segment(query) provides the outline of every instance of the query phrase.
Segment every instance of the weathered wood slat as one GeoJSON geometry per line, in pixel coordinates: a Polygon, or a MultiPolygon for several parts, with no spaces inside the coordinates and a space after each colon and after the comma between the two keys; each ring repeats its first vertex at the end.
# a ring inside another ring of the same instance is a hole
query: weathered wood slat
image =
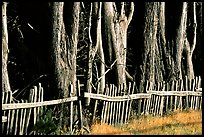
{"type": "MultiPolygon", "coordinates": [[[[103,100],[103,105],[101,117],[101,123],[104,123],[105,122],[106,110],[106,102],[107,101],[103,100]]],[[[107,91],[108,93],[107,89],[108,91],[107,86],[106,84],[105,93],[103,94],[107,95],[107,91]]]]}
{"type": "MultiPolygon", "coordinates": [[[[26,121],[27,123],[26,122],[25,135],[29,134],[27,132],[29,124],[31,112],[32,108],[29,108],[28,111],[28,116],[26,121]]],[[[31,89],[30,92],[29,98],[29,102],[33,102],[34,100],[34,89],[31,89]]],[[[18,109],[17,108],[17,110],[18,110],[18,109]]]]}
{"type": "Polygon", "coordinates": [[[12,134],[13,130],[14,118],[15,114],[15,110],[13,110],[11,111],[11,115],[10,128],[10,132],[8,133],[12,134]]]}
{"type": "MultiPolygon", "coordinates": [[[[132,101],[131,99],[129,108],[128,113],[128,119],[126,120],[129,120],[131,109],[132,111],[132,105],[133,99],[132,101]]],[[[134,90],[136,85],[135,86],[135,82],[134,82],[132,87],[131,94],[134,94],[134,90]]]]}
{"type": "MultiPolygon", "coordinates": [[[[106,105],[107,106],[106,111],[106,113],[105,122],[108,123],[109,117],[110,113],[109,115],[110,111],[110,101],[108,101],[106,105]]],[[[110,88],[112,87],[108,88],[107,92],[108,90],[108,94],[106,95],[110,96],[110,88]]]]}
{"type": "MultiPolygon", "coordinates": [[[[16,111],[16,121],[15,128],[14,135],[17,135],[18,126],[18,122],[19,116],[18,118],[19,110],[18,108],[16,111]]],[[[19,103],[20,103],[20,101],[16,102],[19,103]]]]}
{"type": "MultiPolygon", "coordinates": [[[[37,119],[37,107],[34,107],[34,122],[33,120],[35,126],[37,119]]],[[[34,102],[37,102],[37,87],[36,86],[32,87],[34,88],[34,102]]],[[[36,135],[36,131],[32,132],[35,134],[33,135],[36,135]]]]}
{"type": "Polygon", "coordinates": [[[7,122],[7,117],[6,116],[2,116],[2,122],[7,122]]]}
{"type": "MultiPolygon", "coordinates": [[[[72,135],[73,129],[73,101],[71,101],[70,106],[71,107],[70,110],[70,127],[71,133],[72,135]]],[[[74,96],[73,95],[73,85],[71,85],[71,88],[70,97],[74,96]]]]}
{"type": "MultiPolygon", "coordinates": [[[[27,114],[26,116],[27,112],[26,114],[27,109],[24,109],[23,117],[22,126],[21,133],[24,134],[25,132],[24,133],[25,129],[24,126],[25,128],[25,124],[26,120],[25,122],[26,118],[27,114]]],[[[27,100],[25,100],[25,103],[27,103],[27,100]]]]}
{"type": "MultiPolygon", "coordinates": [[[[112,120],[113,108],[113,102],[111,100],[110,105],[110,110],[109,123],[112,124],[112,120]]],[[[114,86],[112,83],[110,86],[110,96],[113,96],[114,86]]]]}
{"type": "MultiPolygon", "coordinates": [[[[94,110],[93,115],[92,122],[94,122],[96,114],[98,102],[98,100],[95,100],[94,110]]],[[[99,91],[100,85],[100,83],[98,83],[97,88],[97,94],[99,94],[99,93],[100,89],[99,91]]],[[[79,93],[80,95],[80,90],[79,93]]]]}
{"type": "MultiPolygon", "coordinates": [[[[24,109],[20,109],[20,122],[19,135],[23,135],[22,133],[22,129],[21,131],[22,128],[22,124],[23,120],[24,109]]],[[[24,103],[24,100],[21,100],[22,103],[24,103]]]]}
{"type": "MultiPolygon", "coordinates": [[[[118,102],[113,102],[113,113],[112,120],[112,124],[115,125],[116,115],[116,103],[118,102]]],[[[117,87],[115,85],[114,87],[113,94],[114,98],[116,96],[116,92],[117,92],[116,89],[117,91],[117,87]]]]}
{"type": "Polygon", "coordinates": [[[163,95],[168,96],[190,96],[188,95],[197,96],[202,96],[202,92],[188,91],[147,91],[147,93],[152,94],[153,94],[161,96],[165,96],[163,95]]]}
{"type": "MultiPolygon", "coordinates": [[[[80,128],[83,128],[83,124],[82,115],[82,107],[81,100],[79,100],[79,109],[80,113],[79,111],[80,124],[80,128]]],[[[78,95],[80,98],[81,94],[80,85],[80,81],[78,79],[77,83],[78,81],[78,95]]],[[[96,102],[96,104],[97,104],[97,103],[96,102]]]]}
{"type": "MultiPolygon", "coordinates": [[[[117,123],[119,124],[120,123],[121,111],[121,106],[122,102],[120,101],[119,100],[118,113],[118,119],[117,123]]],[[[119,85],[118,94],[118,95],[122,95],[121,90],[122,89],[123,89],[122,85],[119,85]]]]}
{"type": "MultiPolygon", "coordinates": [[[[126,101],[125,117],[124,122],[125,123],[127,123],[127,119],[129,106],[129,101],[130,100],[126,101]]],[[[128,92],[128,96],[130,94],[131,84],[132,83],[129,83],[128,92]]]]}
{"type": "Polygon", "coordinates": [[[135,99],[150,98],[150,94],[144,93],[139,93],[130,95],[126,95],[114,97],[109,96],[100,94],[90,93],[85,92],[84,95],[85,97],[89,97],[95,99],[103,100],[108,101],[114,101],[118,102],[116,101],[121,101],[121,102],[135,99]]]}
{"type": "MultiPolygon", "coordinates": [[[[119,102],[116,102],[116,109],[115,116],[116,114],[115,119],[115,126],[118,122],[119,110],[120,110],[119,106],[119,102]]],[[[115,92],[115,96],[117,96],[118,95],[119,87],[117,88],[116,86],[115,92]]]]}
{"type": "Polygon", "coordinates": [[[2,110],[9,110],[13,109],[28,108],[33,108],[42,106],[55,105],[68,102],[74,101],[78,100],[78,97],[74,96],[75,97],[71,97],[63,99],[52,100],[48,101],[40,102],[27,103],[11,104],[2,104],[2,110]]]}
{"type": "MultiPolygon", "coordinates": [[[[7,133],[6,133],[8,136],[10,129],[9,131],[10,126],[11,114],[11,110],[8,111],[8,116],[7,129],[7,133]]],[[[6,102],[7,100],[8,98],[8,102],[6,103],[9,103],[10,105],[12,98],[12,93],[10,92],[7,93],[6,102]]],[[[3,110],[3,109],[2,108],[2,110],[3,110]]]]}

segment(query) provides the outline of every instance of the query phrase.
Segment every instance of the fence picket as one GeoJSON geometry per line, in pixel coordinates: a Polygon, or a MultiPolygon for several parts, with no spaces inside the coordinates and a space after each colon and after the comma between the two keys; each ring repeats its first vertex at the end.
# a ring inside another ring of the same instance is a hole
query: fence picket
{"type": "MultiPolygon", "coordinates": [[[[129,119],[132,106],[132,104],[133,100],[130,100],[130,103],[128,113],[127,122],[129,119]]],[[[134,82],[132,87],[131,94],[134,94],[134,90],[136,87],[135,86],[135,82],[134,82]]]]}
{"type": "MultiPolygon", "coordinates": [[[[117,111],[116,116],[117,114],[116,120],[117,125],[118,124],[120,120],[120,107],[121,101],[120,101],[118,102],[117,103],[117,111]]],[[[120,85],[118,86],[117,95],[120,95],[120,89],[121,89],[120,85]]]]}
{"type": "MultiPolygon", "coordinates": [[[[81,98],[79,101],[79,112],[80,124],[80,128],[83,128],[83,124],[82,115],[82,109],[81,98]]],[[[78,87],[77,85],[78,89],[78,96],[81,97],[80,85],[80,81],[78,79],[77,83],[78,87]]],[[[98,101],[98,100],[97,99],[97,101],[98,101]]],[[[96,104],[97,104],[97,103],[96,102],[96,104]]]]}
{"type": "MultiPolygon", "coordinates": [[[[25,131],[25,135],[29,134],[27,132],[29,124],[31,112],[32,108],[29,108],[28,111],[28,116],[26,122],[27,120],[25,131]]],[[[34,101],[34,96],[35,92],[34,94],[34,89],[31,89],[30,91],[29,100],[27,101],[32,102],[34,101]]]]}
{"type": "MultiPolygon", "coordinates": [[[[177,108],[177,96],[175,96],[175,101],[174,110],[178,109],[177,108]]],[[[177,90],[178,88],[179,81],[177,79],[176,83],[175,87],[176,85],[175,90],[175,91],[179,91],[177,90]]]]}
{"type": "MultiPolygon", "coordinates": [[[[15,126],[14,135],[17,135],[18,125],[18,118],[19,120],[18,116],[19,110],[18,108],[16,111],[16,119],[15,126]]],[[[20,103],[20,101],[17,101],[17,103],[20,103]]]]}
{"type": "MultiPolygon", "coordinates": [[[[106,105],[107,101],[103,101],[103,105],[101,119],[101,123],[105,123],[106,111],[106,105]]],[[[105,93],[103,94],[107,95],[108,91],[108,87],[106,83],[105,93]]]]}
{"type": "MultiPolygon", "coordinates": [[[[122,109],[120,122],[121,126],[123,124],[124,112],[125,105],[125,101],[123,101],[122,104],[122,109]]],[[[126,88],[124,86],[124,84],[121,84],[123,88],[121,91],[123,96],[124,94],[125,96],[126,88]]]]}
{"type": "MultiPolygon", "coordinates": [[[[95,100],[95,105],[94,106],[93,118],[92,119],[93,123],[95,119],[96,111],[97,111],[97,104],[98,104],[98,100],[95,100]]],[[[97,94],[99,94],[100,89],[99,88],[100,88],[100,82],[98,83],[98,85],[97,85],[97,94]]],[[[79,91],[79,94],[80,94],[80,91],[79,91]]],[[[80,90],[80,89],[79,89],[80,90]]]]}
{"type": "MultiPolygon", "coordinates": [[[[7,135],[11,133],[9,133],[10,129],[9,131],[10,127],[10,120],[11,110],[8,110],[8,115],[7,128],[7,135]]],[[[11,104],[12,96],[12,92],[7,92],[6,102],[8,99],[8,102],[6,103],[11,104]]]]}
{"type": "MultiPolygon", "coordinates": [[[[112,121],[113,125],[115,125],[116,117],[116,108],[117,102],[113,102],[113,112],[112,121]]],[[[117,88],[118,87],[114,86],[113,95],[113,97],[116,97],[117,88]]]]}
{"type": "MultiPolygon", "coordinates": [[[[118,110],[119,114],[118,112],[118,119],[117,123],[120,123],[121,111],[121,106],[122,102],[120,101],[119,100],[119,105],[118,110]]],[[[118,90],[118,94],[119,96],[123,94],[121,92],[122,86],[123,85],[119,85],[118,90]]]]}
{"type": "MultiPolygon", "coordinates": [[[[112,120],[113,106],[113,102],[110,102],[110,107],[109,114],[110,112],[109,119],[109,123],[112,124],[112,120]]],[[[110,92],[109,90],[110,93],[111,98],[113,96],[114,86],[112,83],[110,86],[110,92]]]]}
{"type": "Polygon", "coordinates": [[[14,121],[15,110],[13,110],[11,111],[11,115],[10,128],[10,132],[8,133],[12,134],[14,121]]]}
{"type": "MultiPolygon", "coordinates": [[[[119,102],[117,100],[116,104],[116,108],[115,117],[115,125],[117,125],[118,121],[119,107],[119,102]]],[[[119,95],[118,94],[119,87],[116,87],[115,92],[115,96],[119,95]]]]}
{"type": "MultiPolygon", "coordinates": [[[[20,115],[20,124],[19,135],[23,135],[22,130],[23,119],[24,109],[19,109],[21,110],[20,115]]],[[[24,103],[24,100],[21,100],[21,103],[24,103]]]]}
{"type": "MultiPolygon", "coordinates": [[[[170,111],[172,111],[173,107],[173,96],[171,96],[170,99],[170,111]]],[[[175,81],[173,79],[171,86],[171,90],[173,91],[174,89],[175,81]]]]}
{"type": "MultiPolygon", "coordinates": [[[[71,101],[70,106],[70,129],[72,135],[73,129],[73,101],[71,101]]],[[[74,96],[73,95],[73,85],[71,85],[71,88],[70,97],[74,96]]]]}
{"type": "MultiPolygon", "coordinates": [[[[23,136],[24,133],[24,128],[25,124],[26,114],[27,109],[25,107],[23,115],[22,127],[21,132],[23,136]]],[[[25,100],[25,104],[26,103],[29,101],[25,100]]]]}
{"type": "MultiPolygon", "coordinates": [[[[129,100],[125,102],[128,102],[126,103],[125,116],[124,123],[128,122],[127,121],[127,118],[129,105],[129,100]]],[[[131,83],[129,83],[128,91],[127,95],[130,95],[131,83]]],[[[144,110],[144,109],[143,108],[143,110],[144,110]]]]}

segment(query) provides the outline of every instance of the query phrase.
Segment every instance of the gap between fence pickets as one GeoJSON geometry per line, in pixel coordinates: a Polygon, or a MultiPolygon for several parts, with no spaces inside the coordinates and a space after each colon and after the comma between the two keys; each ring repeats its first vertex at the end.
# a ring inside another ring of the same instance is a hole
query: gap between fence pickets
{"type": "Polygon", "coordinates": [[[2,110],[10,110],[15,109],[28,108],[39,107],[43,106],[54,105],[63,103],[70,102],[78,100],[78,98],[76,95],[75,97],[71,97],[62,99],[47,101],[41,102],[27,103],[23,103],[15,104],[17,103],[9,104],[2,104],[2,110]]]}

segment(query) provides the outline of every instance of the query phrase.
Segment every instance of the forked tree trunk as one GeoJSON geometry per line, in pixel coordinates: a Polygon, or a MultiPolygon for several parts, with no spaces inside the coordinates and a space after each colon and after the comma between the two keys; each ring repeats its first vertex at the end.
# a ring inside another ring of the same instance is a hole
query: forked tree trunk
{"type": "Polygon", "coordinates": [[[126,85],[126,64],[127,36],[127,31],[129,24],[132,19],[133,14],[134,10],[134,5],[132,1],[128,16],[126,16],[126,14],[124,2],[121,3],[120,13],[118,13],[116,5],[114,2],[104,2],[104,10],[105,30],[107,35],[108,41],[108,45],[110,60],[113,64],[114,60],[116,60],[116,74],[117,84],[119,85],[125,83],[126,85]]]}
{"type": "Polygon", "coordinates": [[[193,18],[194,22],[193,28],[194,26],[194,36],[193,41],[191,46],[187,38],[187,31],[186,33],[187,25],[187,10],[188,6],[187,2],[183,2],[183,4],[181,16],[180,23],[179,27],[177,31],[176,44],[177,45],[176,47],[177,51],[176,56],[176,63],[178,71],[179,76],[177,77],[181,79],[182,79],[182,59],[183,55],[182,55],[185,50],[186,55],[186,59],[187,63],[186,69],[188,78],[190,79],[194,78],[193,64],[192,61],[192,55],[195,48],[196,42],[196,34],[197,24],[196,19],[195,2],[194,5],[194,16],[193,18]]]}
{"type": "Polygon", "coordinates": [[[11,89],[9,81],[7,66],[8,58],[9,49],[8,48],[8,37],[7,22],[7,4],[8,3],[4,2],[2,4],[2,92],[6,92],[11,91],[11,89]]]}

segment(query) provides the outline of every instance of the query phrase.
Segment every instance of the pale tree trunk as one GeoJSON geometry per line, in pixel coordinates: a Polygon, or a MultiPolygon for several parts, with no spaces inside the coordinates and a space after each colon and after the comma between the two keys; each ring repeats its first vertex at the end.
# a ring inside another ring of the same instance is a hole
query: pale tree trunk
{"type": "Polygon", "coordinates": [[[186,68],[188,78],[191,79],[195,78],[194,77],[194,72],[192,58],[193,52],[195,48],[196,44],[197,27],[196,12],[196,2],[193,2],[193,40],[192,45],[190,45],[186,37],[185,39],[185,43],[184,50],[186,53],[187,58],[186,56],[187,65],[186,68]]]}
{"type": "MultiPolygon", "coordinates": [[[[92,82],[92,73],[93,65],[96,54],[97,52],[100,60],[99,63],[99,68],[96,69],[99,70],[99,74],[97,74],[97,82],[101,83],[99,88],[100,93],[103,93],[105,86],[105,61],[103,49],[102,43],[101,26],[101,12],[102,2],[94,2],[94,4],[91,3],[90,13],[89,20],[89,47],[88,70],[87,77],[86,90],[90,93],[92,92],[92,88],[94,84],[92,82]],[[92,40],[91,31],[91,27],[96,27],[96,32],[93,34],[96,34],[96,41],[95,39],[93,43],[92,40]],[[92,24],[92,20],[93,20],[94,24],[92,24]],[[94,47],[91,45],[95,45],[94,47]],[[95,16],[95,18],[92,17],[95,16]]],[[[90,99],[87,99],[86,104],[87,105],[89,105],[90,101],[90,99]]],[[[97,67],[96,65],[95,67],[97,67]]]]}
{"type": "Polygon", "coordinates": [[[98,80],[100,83],[100,92],[102,93],[104,92],[105,84],[105,61],[103,48],[102,43],[101,25],[101,12],[102,2],[99,2],[98,14],[97,23],[97,33],[96,31],[97,36],[96,43],[96,47],[98,47],[98,53],[100,60],[100,69],[99,67],[100,72],[98,80]]]}
{"type": "MultiPolygon", "coordinates": [[[[93,50],[92,45],[93,45],[91,34],[91,27],[92,23],[91,25],[92,13],[93,6],[92,2],[90,8],[89,23],[88,33],[89,39],[89,45],[88,60],[88,70],[87,75],[86,90],[89,94],[90,93],[92,92],[92,73],[93,59],[94,59],[93,54],[93,50]]],[[[87,98],[85,105],[88,106],[90,103],[90,98],[87,98]]]]}
{"type": "Polygon", "coordinates": [[[193,28],[194,33],[192,45],[190,45],[189,41],[188,41],[186,32],[187,26],[187,10],[188,6],[187,2],[183,2],[182,12],[179,29],[178,28],[176,42],[177,45],[176,62],[179,75],[178,77],[181,79],[182,79],[182,62],[181,60],[183,56],[182,55],[183,51],[185,51],[186,55],[187,66],[186,67],[187,75],[189,79],[193,79],[194,77],[194,73],[192,59],[192,55],[195,48],[196,42],[196,31],[197,27],[196,14],[196,7],[194,2],[193,7],[193,14],[194,12],[193,19],[193,28]]]}
{"type": "Polygon", "coordinates": [[[182,79],[182,75],[181,64],[182,64],[181,62],[183,50],[184,44],[186,37],[186,30],[187,14],[187,2],[183,2],[183,4],[180,23],[177,33],[176,42],[176,50],[177,48],[176,57],[176,62],[178,74],[178,78],[182,79]]]}
{"type": "Polygon", "coordinates": [[[133,14],[134,10],[134,4],[132,1],[131,4],[130,10],[128,15],[127,17],[125,13],[124,2],[121,3],[121,6],[120,13],[118,13],[116,5],[114,2],[104,2],[104,16],[106,32],[108,40],[109,55],[112,62],[113,57],[115,57],[116,63],[116,70],[117,84],[119,85],[125,83],[126,85],[126,64],[127,36],[127,31],[129,24],[132,19],[133,14]],[[113,53],[115,55],[112,55],[112,51],[113,53]]]}
{"type": "Polygon", "coordinates": [[[2,7],[2,92],[6,92],[11,91],[11,89],[9,81],[7,66],[8,58],[9,49],[8,48],[8,37],[7,22],[7,16],[6,12],[7,7],[7,3],[5,2],[3,2],[2,7]]]}

